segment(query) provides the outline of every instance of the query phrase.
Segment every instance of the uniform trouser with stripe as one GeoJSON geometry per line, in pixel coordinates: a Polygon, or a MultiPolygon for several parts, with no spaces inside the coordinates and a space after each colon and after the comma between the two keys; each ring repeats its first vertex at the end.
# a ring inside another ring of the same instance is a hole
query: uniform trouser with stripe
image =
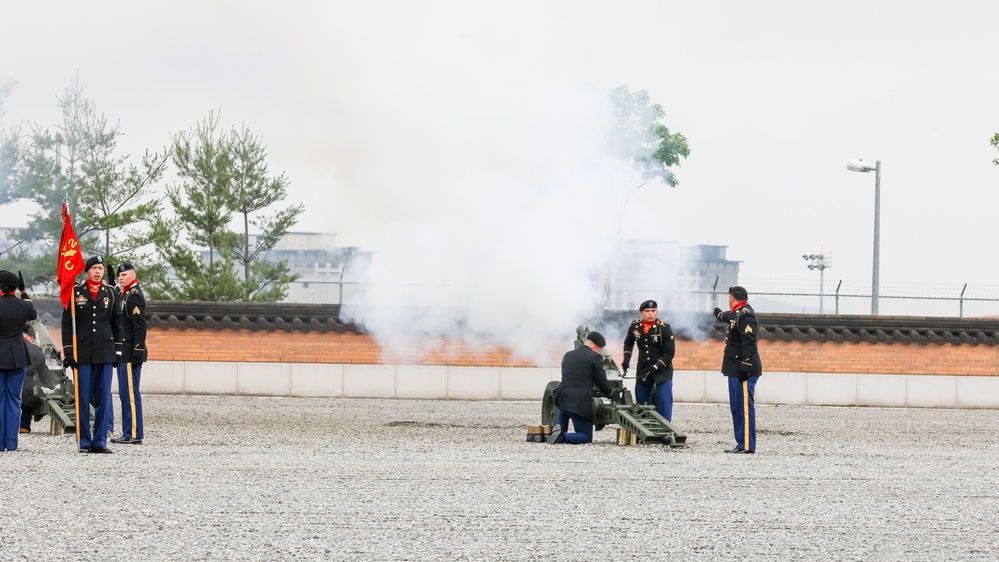
{"type": "Polygon", "coordinates": [[[18,443],[18,433],[20,426],[20,419],[21,391],[26,371],[25,367],[18,369],[0,369],[0,439],[2,443],[0,450],[16,450],[18,443]]]}
{"type": "Polygon", "coordinates": [[[81,402],[78,409],[78,426],[80,438],[79,447],[106,446],[108,429],[107,421],[108,415],[107,409],[113,407],[107,398],[112,378],[112,366],[109,362],[104,364],[80,364],[78,370],[78,392],[81,402]],[[90,425],[90,407],[91,403],[95,409],[93,434],[90,425]]]}
{"type": "Polygon", "coordinates": [[[730,404],[733,420],[734,431],[737,448],[755,451],[756,447],[755,387],[759,377],[751,377],[746,381],[740,381],[738,377],[728,376],[730,404]]]}
{"type": "MultiPolygon", "coordinates": [[[[673,392],[673,382],[672,379],[656,385],[657,395],[656,411],[668,421],[672,422],[673,392]]],[[[645,384],[640,382],[636,382],[635,391],[636,404],[649,404],[652,392],[652,384],[645,384]]]]}
{"type": "MultiPolygon", "coordinates": [[[[109,406],[107,409],[107,431],[110,433],[114,433],[115,428],[114,423],[114,409],[111,391],[113,384],[113,380],[107,385],[107,390],[105,398],[109,406]]],[[[112,375],[112,379],[114,372],[114,368],[113,366],[112,375]]]]}
{"type": "Polygon", "coordinates": [[[123,437],[143,439],[142,404],[140,390],[141,365],[133,365],[129,363],[119,364],[117,375],[118,381],[118,391],[121,404],[121,429],[123,437]]]}

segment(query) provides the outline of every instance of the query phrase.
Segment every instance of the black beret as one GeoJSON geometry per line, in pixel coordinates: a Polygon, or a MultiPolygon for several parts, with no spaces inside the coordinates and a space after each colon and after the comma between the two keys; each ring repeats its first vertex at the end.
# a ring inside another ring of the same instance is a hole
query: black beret
{"type": "Polygon", "coordinates": [[[117,274],[119,274],[125,271],[129,271],[130,270],[134,272],[135,268],[132,264],[128,263],[123,263],[117,267],[117,274]]]}
{"type": "Polygon", "coordinates": [[[587,340],[591,341],[597,346],[601,348],[606,347],[606,341],[603,335],[596,331],[588,333],[587,340]]]}
{"type": "Polygon", "coordinates": [[[640,306],[639,309],[640,312],[646,309],[658,309],[657,304],[655,300],[649,300],[644,301],[640,306]]]}
{"type": "Polygon", "coordinates": [[[104,265],[104,259],[101,255],[97,255],[90,258],[85,262],[85,265],[84,272],[90,271],[88,270],[95,265],[99,264],[104,265]]]}
{"type": "Polygon", "coordinates": [[[5,270],[0,270],[0,286],[4,286],[14,288],[18,286],[19,282],[18,277],[15,273],[5,270]]]}
{"type": "Polygon", "coordinates": [[[729,288],[728,293],[740,301],[744,301],[748,300],[748,293],[744,287],[738,286],[734,286],[729,288]]]}

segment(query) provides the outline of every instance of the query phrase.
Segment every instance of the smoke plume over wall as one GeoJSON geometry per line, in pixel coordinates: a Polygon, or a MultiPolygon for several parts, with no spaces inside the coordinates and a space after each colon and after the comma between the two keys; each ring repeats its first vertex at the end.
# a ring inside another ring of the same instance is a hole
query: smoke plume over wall
{"type": "Polygon", "coordinates": [[[525,43],[515,33],[519,25],[505,25],[502,19],[478,26],[452,24],[444,17],[438,26],[418,29],[399,27],[366,41],[351,40],[352,56],[337,58],[316,72],[324,76],[321,91],[336,92],[316,110],[326,116],[327,141],[306,150],[321,150],[332,176],[330,191],[316,198],[329,208],[330,228],[340,233],[342,242],[373,252],[368,288],[343,314],[375,335],[389,354],[394,345],[427,334],[505,345],[521,358],[546,358],[554,341],[572,342],[576,325],[599,316],[605,275],[615,246],[624,197],[638,182],[629,164],[607,155],[614,114],[607,93],[615,84],[591,84],[571,63],[571,42],[548,34],[549,44],[525,43]]]}

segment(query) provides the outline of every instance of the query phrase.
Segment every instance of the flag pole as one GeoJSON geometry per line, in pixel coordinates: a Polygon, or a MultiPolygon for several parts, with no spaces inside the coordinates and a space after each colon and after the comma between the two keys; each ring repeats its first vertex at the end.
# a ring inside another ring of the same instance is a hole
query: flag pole
{"type": "MultiPolygon", "coordinates": [[[[69,306],[72,320],[72,331],[73,365],[71,365],[71,371],[73,375],[75,417],[75,424],[77,446],[79,447],[81,434],[80,423],[80,394],[78,372],[77,329],[75,311],[75,286],[72,292],[69,306]]],[[[67,193],[65,197],[65,203],[68,214],[69,208],[69,198],[67,193]]]]}
{"type": "Polygon", "coordinates": [[[76,433],[76,439],[78,447],[80,442],[80,395],[78,373],[77,329],[75,311],[75,287],[74,289],[70,305],[72,321],[73,364],[71,370],[73,374],[74,390],[74,397],[76,421],[75,425],[76,433]]]}

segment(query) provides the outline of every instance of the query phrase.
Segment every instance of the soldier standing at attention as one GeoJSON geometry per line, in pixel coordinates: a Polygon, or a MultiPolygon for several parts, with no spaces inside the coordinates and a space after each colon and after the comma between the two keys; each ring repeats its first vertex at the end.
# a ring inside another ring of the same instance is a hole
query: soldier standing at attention
{"type": "Polygon", "coordinates": [[[641,317],[631,323],[625,336],[622,367],[626,376],[631,359],[633,348],[637,342],[638,348],[637,371],[635,392],[636,404],[650,404],[653,383],[657,391],[656,411],[668,421],[672,422],[673,390],[673,368],[672,361],[675,354],[675,343],[673,333],[668,323],[657,318],[657,303],[653,300],[646,300],[639,307],[641,317]]]}
{"type": "Polygon", "coordinates": [[[748,294],[745,288],[739,286],[729,287],[729,301],[730,311],[724,311],[715,307],[714,314],[719,321],[728,323],[728,331],[721,370],[722,374],[728,377],[730,404],[733,420],[736,446],[725,453],[748,454],[756,453],[755,385],[762,374],[762,362],[757,348],[758,322],[755,312],[748,304],[748,294]]]}
{"type": "Polygon", "coordinates": [[[117,268],[117,277],[122,309],[123,344],[121,362],[117,367],[118,389],[122,412],[121,421],[122,433],[121,437],[112,439],[112,443],[129,444],[141,444],[144,434],[142,416],[142,406],[140,390],[140,381],[142,366],[147,357],[145,306],[144,294],[139,286],[134,265],[124,262],[117,268]]]}
{"type": "Polygon", "coordinates": [[[18,275],[3,269],[0,273],[0,451],[12,451],[17,450],[20,421],[21,391],[27,368],[30,362],[28,350],[22,335],[24,327],[27,322],[36,318],[37,314],[18,275]],[[22,293],[20,299],[15,296],[15,291],[18,287],[22,293]]]}
{"type": "Polygon", "coordinates": [[[73,342],[73,313],[68,308],[62,312],[62,334],[65,362],[78,370],[78,403],[79,453],[113,453],[107,446],[108,422],[108,409],[113,406],[107,398],[112,378],[112,368],[120,363],[122,352],[121,308],[118,297],[111,287],[103,282],[104,270],[103,256],[94,256],[87,260],[84,267],[85,280],[74,287],[72,305],[75,309],[75,322],[77,342],[75,356],[73,342]],[[91,435],[89,403],[95,406],[94,430],[91,435]]]}

